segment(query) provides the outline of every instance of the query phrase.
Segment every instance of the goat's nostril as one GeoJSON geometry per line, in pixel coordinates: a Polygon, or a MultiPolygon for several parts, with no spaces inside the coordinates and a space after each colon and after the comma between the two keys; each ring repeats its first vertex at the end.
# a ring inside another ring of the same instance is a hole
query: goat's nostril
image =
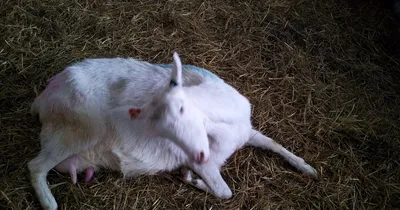
{"type": "Polygon", "coordinates": [[[204,152],[200,152],[200,161],[203,162],[205,158],[204,152]]]}

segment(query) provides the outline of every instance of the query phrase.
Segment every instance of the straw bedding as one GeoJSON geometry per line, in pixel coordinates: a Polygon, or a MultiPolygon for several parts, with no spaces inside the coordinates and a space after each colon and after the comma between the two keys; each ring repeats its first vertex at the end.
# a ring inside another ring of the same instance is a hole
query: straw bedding
{"type": "Polygon", "coordinates": [[[72,185],[67,175],[52,171],[48,177],[51,188],[61,209],[400,209],[400,142],[399,81],[400,77],[399,38],[399,26],[382,1],[311,0],[221,1],[180,0],[102,1],[45,1],[31,0],[27,1],[0,1],[0,8],[0,114],[0,159],[0,209],[38,209],[39,205],[29,181],[27,162],[37,155],[40,147],[38,139],[40,125],[29,113],[29,107],[36,94],[44,89],[46,80],[73,62],[90,57],[131,57],[156,63],[171,63],[173,50],[180,53],[183,63],[207,69],[223,78],[248,98],[253,105],[253,121],[255,127],[307,161],[318,170],[320,179],[313,180],[300,174],[274,153],[247,147],[234,154],[221,172],[234,194],[231,200],[221,200],[180,182],[178,171],[133,179],[122,179],[121,173],[109,171],[96,172],[93,183],[72,185]]]}

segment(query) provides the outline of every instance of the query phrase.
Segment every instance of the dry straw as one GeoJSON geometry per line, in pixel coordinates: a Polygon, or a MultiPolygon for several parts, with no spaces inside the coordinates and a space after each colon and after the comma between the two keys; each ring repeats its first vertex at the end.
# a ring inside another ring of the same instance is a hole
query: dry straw
{"type": "Polygon", "coordinates": [[[1,112],[0,131],[0,209],[37,209],[39,205],[29,181],[27,162],[38,153],[40,145],[37,137],[41,127],[29,114],[29,107],[36,93],[43,90],[47,79],[73,62],[89,57],[132,57],[157,63],[171,63],[171,51],[178,51],[184,63],[206,68],[222,77],[250,99],[253,105],[253,120],[255,126],[316,167],[320,176],[319,180],[311,180],[288,166],[277,154],[247,147],[234,154],[221,172],[235,194],[231,200],[221,200],[183,184],[177,172],[124,180],[119,173],[104,171],[97,173],[92,183],[71,185],[67,176],[53,172],[47,177],[61,209],[386,209],[400,208],[399,78],[400,59],[393,54],[390,37],[396,37],[396,29],[387,10],[382,10],[379,1],[355,2],[342,0],[305,0],[185,1],[181,0],[103,1],[4,1],[0,1],[0,108],[1,112]]]}

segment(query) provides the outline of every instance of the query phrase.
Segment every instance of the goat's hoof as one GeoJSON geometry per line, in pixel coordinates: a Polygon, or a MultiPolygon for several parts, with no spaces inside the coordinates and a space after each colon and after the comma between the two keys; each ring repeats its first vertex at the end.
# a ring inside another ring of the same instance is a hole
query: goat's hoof
{"type": "Polygon", "coordinates": [[[54,197],[46,197],[46,200],[44,200],[41,202],[43,209],[48,210],[57,210],[58,208],[57,202],[55,201],[54,197]]]}
{"type": "Polygon", "coordinates": [[[43,208],[43,209],[48,210],[57,210],[58,208],[57,203],[53,203],[48,205],[44,207],[43,208]]]}
{"type": "Polygon", "coordinates": [[[315,169],[311,166],[307,164],[305,165],[304,165],[302,170],[303,174],[310,176],[313,178],[317,179],[318,178],[318,174],[316,170],[317,169],[315,169]]]}
{"type": "Polygon", "coordinates": [[[225,199],[230,199],[232,196],[232,190],[231,192],[230,188],[224,188],[219,191],[221,192],[215,192],[215,195],[220,198],[225,199]]]}

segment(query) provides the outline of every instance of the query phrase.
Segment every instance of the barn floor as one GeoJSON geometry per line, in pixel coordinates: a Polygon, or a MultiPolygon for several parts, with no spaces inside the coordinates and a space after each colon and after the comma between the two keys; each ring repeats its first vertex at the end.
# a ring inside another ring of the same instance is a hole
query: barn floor
{"type": "Polygon", "coordinates": [[[89,184],[70,185],[69,176],[51,172],[48,177],[51,189],[61,209],[364,209],[400,209],[400,90],[399,86],[400,72],[399,41],[399,24],[395,22],[385,4],[380,1],[321,0],[207,1],[167,1],[153,0],[131,1],[55,1],[0,1],[0,127],[0,209],[39,209],[38,201],[30,185],[26,163],[39,153],[39,124],[28,112],[36,93],[42,91],[50,77],[71,63],[89,57],[132,57],[156,63],[170,63],[172,51],[178,51],[184,63],[206,68],[220,76],[250,99],[253,105],[253,118],[254,126],[303,158],[318,170],[319,180],[313,180],[294,170],[277,154],[248,147],[236,152],[221,172],[235,195],[231,200],[221,200],[183,184],[176,172],[124,180],[119,172],[103,171],[95,174],[95,180],[89,184]]]}

